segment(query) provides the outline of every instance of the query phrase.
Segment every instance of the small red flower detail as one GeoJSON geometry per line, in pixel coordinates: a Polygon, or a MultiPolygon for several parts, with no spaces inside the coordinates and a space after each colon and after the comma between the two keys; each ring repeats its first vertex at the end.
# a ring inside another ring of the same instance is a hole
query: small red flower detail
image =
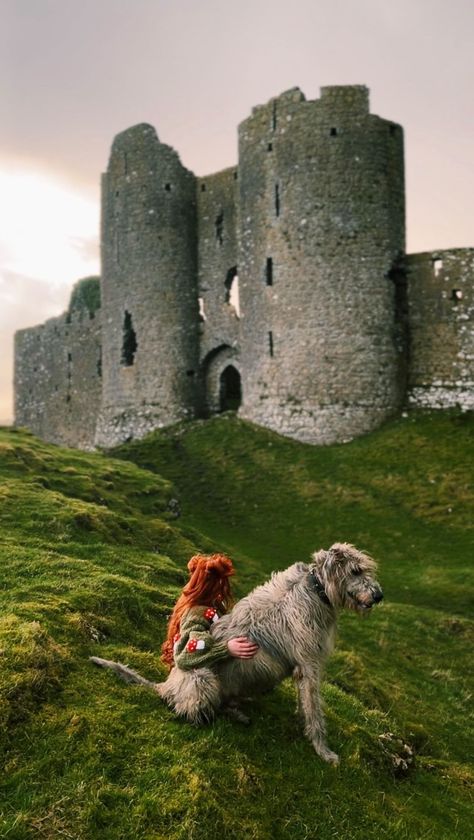
{"type": "Polygon", "coordinates": [[[180,640],[181,637],[179,633],[176,633],[173,638],[173,642],[176,643],[180,640]]]}
{"type": "Polygon", "coordinates": [[[213,619],[216,614],[216,610],[212,608],[209,608],[205,610],[204,614],[204,618],[209,621],[213,619]]]}
{"type": "Polygon", "coordinates": [[[188,652],[195,652],[197,647],[197,641],[195,640],[192,640],[188,641],[186,648],[188,652]]]}

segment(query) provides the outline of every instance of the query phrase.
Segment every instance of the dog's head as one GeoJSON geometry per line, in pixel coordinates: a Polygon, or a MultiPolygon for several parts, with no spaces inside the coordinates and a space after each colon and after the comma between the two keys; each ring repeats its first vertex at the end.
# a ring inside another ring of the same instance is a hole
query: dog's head
{"type": "Polygon", "coordinates": [[[327,551],[321,550],[313,554],[313,559],[310,565],[310,571],[324,588],[324,592],[331,605],[337,608],[346,607],[355,610],[360,613],[368,613],[373,606],[381,601],[383,597],[383,592],[375,576],[376,570],[376,563],[370,556],[358,550],[349,543],[335,543],[327,551]]]}

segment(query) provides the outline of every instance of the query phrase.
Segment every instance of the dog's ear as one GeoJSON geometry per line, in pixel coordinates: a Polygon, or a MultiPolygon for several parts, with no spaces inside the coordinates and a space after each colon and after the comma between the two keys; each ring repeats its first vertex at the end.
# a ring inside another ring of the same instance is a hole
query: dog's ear
{"type": "Polygon", "coordinates": [[[322,568],[325,561],[326,556],[327,552],[321,548],[320,550],[313,553],[311,557],[311,562],[310,566],[317,571],[321,571],[322,568]]]}
{"type": "Polygon", "coordinates": [[[327,551],[325,552],[325,556],[323,566],[325,572],[328,577],[333,576],[337,568],[340,564],[342,557],[339,552],[334,550],[334,547],[332,547],[327,551]]]}

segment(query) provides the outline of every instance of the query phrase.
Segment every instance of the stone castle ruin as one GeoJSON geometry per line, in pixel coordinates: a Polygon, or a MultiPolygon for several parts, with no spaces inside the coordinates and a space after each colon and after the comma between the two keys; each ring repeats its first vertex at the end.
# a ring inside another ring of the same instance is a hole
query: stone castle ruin
{"type": "Polygon", "coordinates": [[[400,126],[370,113],[366,86],[324,87],[318,100],[308,101],[296,87],[254,110],[239,127],[239,165],[205,177],[195,177],[147,123],[135,126],[116,136],[102,184],[102,277],[84,279],[75,286],[67,313],[16,334],[15,371],[15,422],[49,441],[81,448],[108,447],[187,418],[202,417],[235,408],[243,418],[313,445],[342,441],[370,431],[405,406],[473,408],[473,304],[474,248],[406,255],[403,132],[400,126]]]}

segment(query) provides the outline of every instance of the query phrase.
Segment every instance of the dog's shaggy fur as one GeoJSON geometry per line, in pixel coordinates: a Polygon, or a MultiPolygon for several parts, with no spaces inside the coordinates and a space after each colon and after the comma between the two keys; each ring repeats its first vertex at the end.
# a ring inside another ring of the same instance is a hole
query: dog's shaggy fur
{"type": "Polygon", "coordinates": [[[255,589],[212,627],[212,634],[223,642],[237,636],[247,636],[259,645],[258,653],[251,659],[229,658],[217,662],[213,667],[184,671],[174,666],[165,683],[153,684],[123,665],[92,657],[96,664],[111,668],[128,682],[136,682],[153,687],[176,714],[195,724],[207,722],[221,709],[246,722],[237,705],[239,698],[269,690],[292,674],[298,689],[299,706],[306,734],[318,755],[326,761],[336,763],[339,757],[326,746],[324,719],[320,695],[320,688],[324,663],[334,644],[337,616],[339,609],[346,607],[365,614],[384,596],[375,576],[375,563],[368,555],[345,543],[335,543],[329,550],[315,552],[309,564],[298,562],[282,572],[274,573],[269,581],[255,589]]]}

